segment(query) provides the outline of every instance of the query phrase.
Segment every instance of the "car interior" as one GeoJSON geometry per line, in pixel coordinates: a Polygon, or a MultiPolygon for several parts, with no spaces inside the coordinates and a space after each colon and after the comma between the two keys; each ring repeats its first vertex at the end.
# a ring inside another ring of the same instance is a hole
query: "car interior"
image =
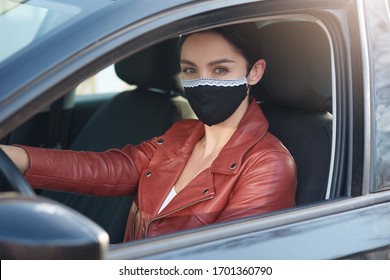
{"type": "MultiPolygon", "coordinates": [[[[264,58],[268,64],[262,80],[253,93],[270,124],[269,130],[289,149],[297,164],[298,186],[296,197],[297,205],[306,205],[329,199],[331,181],[332,133],[333,120],[332,111],[332,57],[330,41],[324,28],[316,22],[309,20],[282,20],[266,20],[258,22],[258,33],[252,37],[260,41],[264,58]]],[[[179,71],[178,65],[170,63],[176,59],[176,47],[177,39],[168,39],[116,63],[115,70],[119,78],[130,85],[136,85],[135,89],[120,92],[107,101],[101,102],[79,104],[69,97],[55,103],[48,110],[37,115],[0,142],[10,144],[22,144],[42,146],[52,146],[76,150],[101,151],[111,148],[120,148],[128,144],[136,144],[162,134],[177,120],[195,117],[183,95],[178,77],[179,71]],[[58,137],[48,145],[47,135],[57,130],[58,137]],[[64,136],[64,130],[68,131],[64,136]]],[[[38,190],[39,195],[51,198],[73,208],[95,221],[109,233],[111,243],[118,243],[122,241],[132,197],[96,197],[43,190],[38,190]]]]}

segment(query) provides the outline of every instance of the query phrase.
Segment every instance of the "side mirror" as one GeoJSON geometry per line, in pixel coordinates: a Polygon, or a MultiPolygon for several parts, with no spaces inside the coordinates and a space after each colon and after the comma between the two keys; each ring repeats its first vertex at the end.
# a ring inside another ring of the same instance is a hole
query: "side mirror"
{"type": "Polygon", "coordinates": [[[104,259],[109,246],[109,236],[104,230],[90,220],[73,210],[48,199],[36,197],[29,197],[14,193],[7,193],[5,192],[0,194],[0,259],[38,259],[42,260],[51,259],[72,259],[76,260],[85,259],[104,259]]]}

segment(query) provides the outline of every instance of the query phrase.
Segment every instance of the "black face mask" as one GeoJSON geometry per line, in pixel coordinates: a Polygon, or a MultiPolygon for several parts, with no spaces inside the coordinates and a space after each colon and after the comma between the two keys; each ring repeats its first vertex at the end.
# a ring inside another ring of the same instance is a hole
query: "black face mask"
{"type": "Polygon", "coordinates": [[[186,96],[192,108],[200,121],[209,126],[211,126],[222,122],[229,118],[238,108],[247,95],[247,81],[245,77],[239,79],[233,80],[205,79],[183,80],[182,81],[186,96]]]}

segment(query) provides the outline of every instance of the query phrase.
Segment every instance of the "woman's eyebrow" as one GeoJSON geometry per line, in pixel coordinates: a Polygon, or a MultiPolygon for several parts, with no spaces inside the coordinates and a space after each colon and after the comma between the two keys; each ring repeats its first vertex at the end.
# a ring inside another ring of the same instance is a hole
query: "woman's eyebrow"
{"type": "Polygon", "coordinates": [[[187,64],[192,66],[196,66],[196,64],[190,61],[184,59],[179,61],[181,62],[179,63],[183,64],[187,64]]]}
{"type": "MultiPolygon", "coordinates": [[[[236,61],[230,59],[224,58],[222,59],[218,59],[214,61],[209,62],[207,65],[208,67],[212,66],[225,63],[235,63],[236,61]]],[[[196,66],[196,64],[195,63],[188,60],[182,59],[184,60],[180,60],[180,63],[183,64],[187,64],[192,66],[196,66]]]]}
{"type": "Polygon", "coordinates": [[[235,63],[236,61],[230,59],[224,58],[223,59],[219,59],[214,61],[209,62],[208,65],[209,66],[213,66],[218,64],[229,63],[235,63]]]}

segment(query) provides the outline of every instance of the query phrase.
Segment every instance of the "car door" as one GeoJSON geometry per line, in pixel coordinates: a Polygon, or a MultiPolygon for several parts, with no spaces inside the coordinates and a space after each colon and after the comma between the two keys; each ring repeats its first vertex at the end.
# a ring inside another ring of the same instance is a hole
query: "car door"
{"type": "MultiPolygon", "coordinates": [[[[326,161],[319,157],[319,150],[304,149],[296,155],[312,155],[316,166],[325,162],[325,171],[321,173],[327,183],[321,185],[320,196],[290,209],[199,228],[189,231],[111,246],[107,256],[111,259],[328,259],[355,258],[388,258],[390,229],[389,218],[390,194],[388,186],[388,158],[387,105],[388,82],[389,62],[383,54],[389,49],[388,29],[382,27],[389,25],[388,3],[382,0],[368,1],[284,1],[271,0],[267,1],[178,1],[156,5],[150,8],[140,9],[140,13],[130,13],[140,8],[134,3],[118,1],[110,4],[103,22],[97,22],[92,29],[90,25],[74,27],[60,32],[41,44],[49,45],[62,36],[70,36],[70,42],[66,49],[59,47],[55,54],[47,54],[45,67],[35,76],[25,69],[20,74],[21,79],[29,77],[21,89],[11,82],[4,88],[15,96],[11,104],[2,101],[3,105],[13,106],[11,111],[20,115],[3,112],[0,118],[3,131],[8,132],[26,119],[100,70],[153,45],[189,32],[220,25],[249,21],[255,21],[260,32],[278,26],[282,34],[292,26],[296,26],[297,37],[302,27],[317,31],[312,38],[309,31],[306,40],[296,41],[294,35],[289,42],[297,48],[316,45],[315,34],[320,34],[325,43],[320,45],[325,63],[303,63],[313,48],[308,48],[308,55],[289,55],[280,61],[282,67],[284,75],[298,74],[297,79],[304,80],[308,75],[322,93],[324,80],[326,89],[319,97],[324,106],[315,114],[311,111],[300,114],[307,107],[301,107],[292,100],[286,101],[283,96],[272,96],[269,117],[276,112],[284,113],[294,111],[294,121],[301,119],[309,122],[319,117],[328,120],[325,125],[330,146],[326,161]],[[327,79],[319,75],[318,67],[326,67],[327,79]],[[64,59],[57,61],[54,55],[58,55],[64,59]],[[295,64],[288,63],[299,57],[295,64]],[[79,36],[85,33],[89,36],[79,36]]],[[[319,189],[319,178],[307,171],[308,190],[300,193],[306,194],[319,189]]],[[[270,96],[264,94],[270,87],[258,88],[257,101],[261,107],[267,106],[270,96]]],[[[281,56],[288,51],[283,41],[276,40],[274,46],[280,48],[281,56]]],[[[0,68],[0,74],[9,78],[13,73],[0,68]]],[[[90,15],[83,22],[95,22],[96,17],[90,15]]],[[[301,136],[297,133],[286,136],[286,143],[294,136],[301,136]]],[[[20,56],[13,62],[22,64],[24,56],[20,56]]],[[[28,54],[38,54],[39,45],[28,54]]],[[[279,80],[281,85],[288,84],[286,80],[279,80]]],[[[280,126],[274,125],[275,135],[280,126]]],[[[312,55],[313,62],[320,56],[312,55]]],[[[318,92],[315,87],[308,92],[318,92]]]]}
{"type": "MultiPolygon", "coordinates": [[[[377,7],[385,7],[385,1],[373,2],[352,1],[319,3],[315,1],[290,3],[274,1],[264,1],[231,7],[225,7],[187,18],[185,23],[190,26],[192,22],[217,25],[218,19],[222,22],[233,21],[252,16],[257,19],[266,18],[264,25],[280,20],[293,22],[301,20],[320,24],[327,36],[331,47],[330,57],[332,68],[331,80],[332,100],[332,146],[327,196],[324,200],[298,206],[293,209],[220,225],[211,226],[184,233],[123,245],[111,250],[109,258],[184,259],[310,259],[388,258],[389,215],[389,189],[374,179],[372,172],[380,172],[375,167],[372,149],[378,145],[371,142],[376,126],[370,105],[380,89],[375,87],[376,83],[367,78],[382,79],[385,78],[368,74],[375,65],[372,46],[366,42],[381,42],[380,49],[385,50],[388,40],[381,37],[378,27],[366,25],[363,19],[388,25],[388,15],[377,7]]],[[[389,65],[384,62],[379,69],[388,69],[389,65]]],[[[388,93],[388,87],[382,89],[388,93]]]]}

